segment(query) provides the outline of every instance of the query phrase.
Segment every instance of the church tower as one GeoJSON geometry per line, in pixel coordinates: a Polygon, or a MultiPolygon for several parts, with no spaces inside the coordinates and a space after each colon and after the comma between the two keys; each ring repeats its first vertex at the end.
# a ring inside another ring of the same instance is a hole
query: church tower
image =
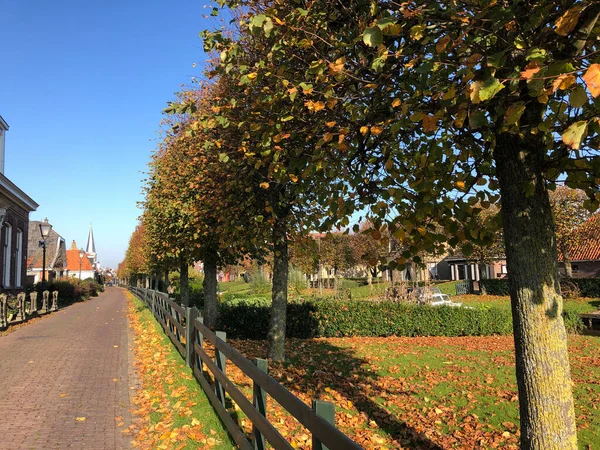
{"type": "Polygon", "coordinates": [[[95,265],[97,261],[97,257],[93,233],[92,224],[90,224],[88,239],[87,243],[86,252],[89,258],[93,260],[93,265],[95,265]]]}

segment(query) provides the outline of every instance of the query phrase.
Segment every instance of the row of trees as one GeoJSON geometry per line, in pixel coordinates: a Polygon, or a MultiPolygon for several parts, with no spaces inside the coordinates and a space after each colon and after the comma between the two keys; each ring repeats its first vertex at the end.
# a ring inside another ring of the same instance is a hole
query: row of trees
{"type": "Polygon", "coordinates": [[[283,360],[284,348],[289,239],[313,231],[349,227],[351,218],[367,216],[373,225],[369,232],[376,241],[392,235],[403,250],[392,263],[400,265],[450,245],[470,255],[476,247],[494,244],[499,228],[491,229],[481,217],[491,207],[500,208],[511,290],[523,448],[564,449],[577,447],[571,382],[558,281],[556,235],[548,192],[560,181],[585,192],[585,206],[592,211],[600,205],[599,100],[600,92],[599,3],[587,0],[494,2],[480,1],[396,2],[355,0],[335,2],[220,0],[213,14],[226,7],[233,20],[203,34],[206,51],[215,55],[207,68],[208,81],[182,94],[168,109],[170,127],[152,163],[143,220],[152,250],[148,265],[187,265],[193,258],[205,261],[206,321],[213,324],[216,310],[214,267],[246,253],[259,258],[268,250],[273,253],[273,283],[268,356],[283,360]]]}

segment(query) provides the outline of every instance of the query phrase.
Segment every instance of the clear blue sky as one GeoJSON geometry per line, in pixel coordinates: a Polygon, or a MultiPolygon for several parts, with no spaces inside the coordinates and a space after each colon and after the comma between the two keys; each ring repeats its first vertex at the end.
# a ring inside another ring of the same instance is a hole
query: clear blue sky
{"type": "Polygon", "coordinates": [[[64,0],[53,2],[38,0],[3,1],[0,16],[0,114],[11,127],[6,136],[6,155],[5,174],[41,206],[29,216],[31,220],[49,219],[55,230],[65,238],[68,248],[74,239],[80,247],[85,246],[89,225],[93,224],[98,256],[104,267],[115,267],[121,261],[140,212],[136,205],[141,199],[141,181],[152,151],[156,146],[161,112],[177,90],[194,76],[200,76],[204,56],[198,32],[217,23],[202,16],[210,12],[207,0],[89,0],[64,0]]]}

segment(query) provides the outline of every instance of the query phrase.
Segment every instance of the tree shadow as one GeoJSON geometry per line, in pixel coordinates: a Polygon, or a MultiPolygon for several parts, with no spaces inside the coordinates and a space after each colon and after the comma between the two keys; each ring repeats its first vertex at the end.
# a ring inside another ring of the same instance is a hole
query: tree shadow
{"type": "MultiPolygon", "coordinates": [[[[356,355],[352,348],[337,347],[328,341],[320,340],[288,339],[286,343],[287,360],[283,365],[270,362],[270,372],[278,381],[288,388],[293,386],[295,390],[301,390],[317,399],[324,397],[328,391],[335,390],[341,397],[352,402],[353,406],[361,415],[366,416],[366,423],[374,422],[383,431],[387,433],[396,444],[406,448],[425,450],[442,450],[440,446],[429,439],[424,432],[420,432],[408,423],[389,411],[373,398],[385,398],[395,395],[417,395],[414,391],[407,390],[402,392],[388,389],[379,381],[381,376],[368,368],[370,361],[356,355]]],[[[246,357],[264,357],[266,353],[266,344],[262,341],[236,341],[231,345],[242,350],[246,357]]],[[[335,409],[346,408],[343,404],[337,404],[335,409]]]]}

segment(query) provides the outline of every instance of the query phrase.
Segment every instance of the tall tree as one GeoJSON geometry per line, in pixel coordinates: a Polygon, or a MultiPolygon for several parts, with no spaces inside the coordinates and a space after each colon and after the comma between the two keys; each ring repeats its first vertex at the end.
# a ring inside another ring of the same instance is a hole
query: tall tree
{"type": "Polygon", "coordinates": [[[571,262],[570,249],[580,244],[581,232],[577,229],[590,218],[590,211],[585,207],[587,198],[585,192],[579,189],[572,189],[567,186],[558,186],[555,190],[550,192],[550,201],[554,218],[557,247],[562,257],[567,278],[572,278],[572,267],[571,262]]]}
{"type": "MultiPolygon", "coordinates": [[[[277,126],[288,129],[278,117],[289,117],[306,146],[321,150],[301,155],[310,162],[301,172],[303,180],[319,176],[324,167],[333,167],[330,180],[339,180],[337,188],[314,192],[319,201],[330,208],[326,226],[345,221],[354,210],[368,208],[377,229],[385,222],[403,250],[395,263],[402,264],[421,251],[485,239],[476,218],[481,211],[501,199],[502,214],[512,305],[521,418],[521,446],[525,449],[576,449],[577,444],[569,365],[558,280],[556,242],[548,189],[561,176],[569,186],[586,189],[588,207],[595,209],[600,203],[599,123],[600,63],[598,46],[600,3],[591,1],[481,2],[448,1],[395,3],[354,0],[347,2],[273,2],[251,12],[245,21],[250,31],[263,36],[259,57],[245,65],[225,49],[223,68],[240,73],[240,82],[255,85],[250,101],[276,115],[266,117],[256,108],[251,112],[264,121],[262,125],[254,124],[254,135],[269,140],[277,126]],[[321,119],[302,122],[307,117],[321,119]]],[[[283,158],[281,167],[269,155],[266,160],[280,168],[293,167],[292,159],[283,158]]],[[[238,8],[239,1],[225,2],[238,8]]]]}

